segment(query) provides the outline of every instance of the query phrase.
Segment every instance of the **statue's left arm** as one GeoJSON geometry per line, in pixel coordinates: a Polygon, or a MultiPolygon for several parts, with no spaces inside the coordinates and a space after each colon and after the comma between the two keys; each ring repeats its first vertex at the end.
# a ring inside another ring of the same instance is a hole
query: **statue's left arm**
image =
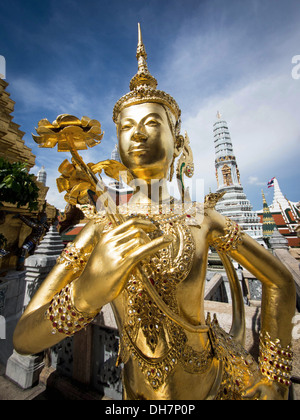
{"type": "Polygon", "coordinates": [[[270,380],[276,383],[279,387],[288,385],[291,368],[292,353],[290,348],[292,337],[292,319],[295,313],[296,291],[293,277],[287,268],[275,257],[271,253],[249,236],[244,233],[236,223],[213,210],[208,211],[210,227],[210,244],[220,251],[225,252],[262,282],[262,317],[260,351],[260,362],[262,373],[270,380]]]}

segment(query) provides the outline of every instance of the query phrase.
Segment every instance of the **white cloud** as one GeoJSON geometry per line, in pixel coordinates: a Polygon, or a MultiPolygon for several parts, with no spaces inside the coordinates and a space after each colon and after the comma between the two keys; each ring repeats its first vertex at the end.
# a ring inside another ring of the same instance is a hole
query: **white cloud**
{"type": "Polygon", "coordinates": [[[253,185],[261,186],[265,186],[266,184],[265,180],[264,182],[259,181],[258,177],[254,176],[249,176],[248,179],[248,184],[253,185]]]}

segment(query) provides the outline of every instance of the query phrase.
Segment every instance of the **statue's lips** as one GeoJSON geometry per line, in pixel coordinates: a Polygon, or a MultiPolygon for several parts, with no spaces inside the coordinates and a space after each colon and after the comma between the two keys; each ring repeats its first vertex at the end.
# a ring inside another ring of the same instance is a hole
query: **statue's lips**
{"type": "Polygon", "coordinates": [[[131,146],[129,149],[128,153],[140,153],[149,151],[149,147],[142,145],[134,145],[136,146],[131,146]]]}

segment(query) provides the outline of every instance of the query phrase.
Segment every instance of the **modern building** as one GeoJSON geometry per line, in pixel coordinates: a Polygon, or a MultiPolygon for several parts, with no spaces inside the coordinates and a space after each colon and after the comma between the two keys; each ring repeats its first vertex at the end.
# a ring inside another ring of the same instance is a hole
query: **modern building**
{"type": "Polygon", "coordinates": [[[217,120],[214,125],[215,164],[218,187],[217,192],[224,192],[226,193],[216,206],[216,210],[223,215],[232,219],[240,225],[246,233],[255,239],[259,242],[263,243],[263,239],[262,223],[244,192],[240,177],[240,173],[235,155],[227,122],[221,118],[221,114],[217,112],[217,120]]]}

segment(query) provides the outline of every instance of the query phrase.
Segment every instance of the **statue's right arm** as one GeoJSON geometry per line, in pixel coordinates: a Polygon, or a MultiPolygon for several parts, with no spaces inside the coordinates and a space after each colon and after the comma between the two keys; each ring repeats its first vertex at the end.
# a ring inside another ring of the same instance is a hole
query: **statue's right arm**
{"type": "MultiPolygon", "coordinates": [[[[56,293],[57,293],[68,284],[72,282],[78,275],[71,269],[67,269],[64,264],[56,264],[42,284],[30,302],[23,314],[16,327],[13,340],[16,351],[21,354],[36,354],[56,344],[66,337],[64,334],[52,334],[52,325],[45,317],[45,313],[56,293]]],[[[92,252],[96,244],[99,240],[101,236],[102,227],[91,220],[85,227],[77,237],[74,242],[77,247],[82,249],[86,252],[92,252]]]]}
{"type": "Polygon", "coordinates": [[[16,328],[14,336],[14,344],[16,351],[22,354],[36,354],[56,344],[67,336],[63,333],[52,334],[53,324],[44,316],[54,296],[68,284],[72,282],[73,298],[74,306],[78,312],[91,315],[100,311],[101,307],[117,298],[124,288],[131,270],[143,259],[151,255],[172,242],[173,238],[169,235],[161,236],[151,241],[146,233],[156,230],[156,226],[149,221],[141,219],[131,219],[124,223],[103,234],[100,226],[92,222],[88,224],[74,242],[77,248],[91,254],[85,268],[80,275],[65,267],[64,264],[57,264],[37,292],[25,311],[16,328]]]}

